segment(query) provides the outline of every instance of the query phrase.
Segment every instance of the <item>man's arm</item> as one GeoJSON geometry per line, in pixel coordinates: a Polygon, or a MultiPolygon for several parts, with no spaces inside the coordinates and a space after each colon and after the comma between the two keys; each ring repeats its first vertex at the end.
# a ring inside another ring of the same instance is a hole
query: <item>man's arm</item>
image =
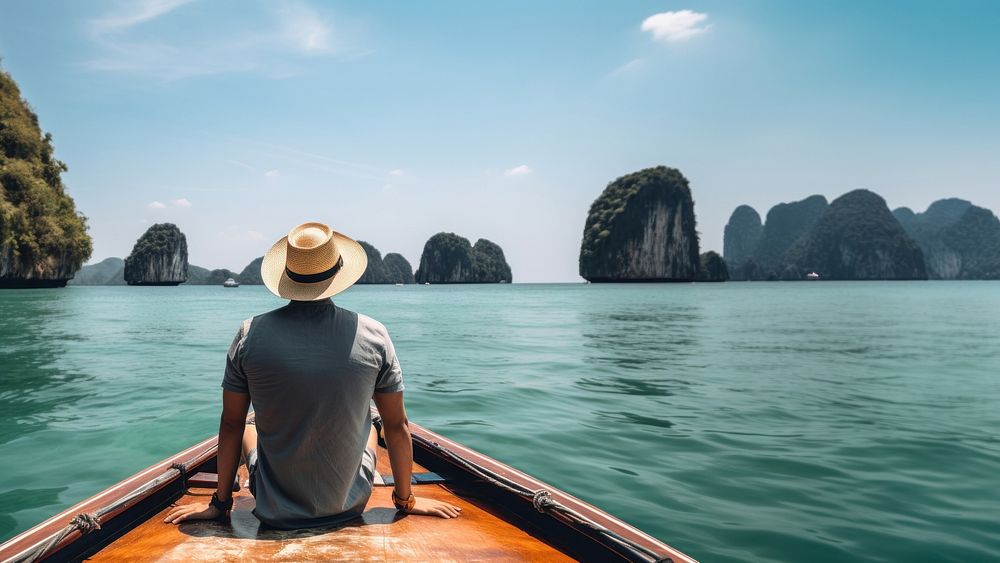
{"type": "MultiPolygon", "coordinates": [[[[412,492],[411,482],[412,470],[412,442],[405,411],[402,391],[392,393],[375,393],[374,398],[379,413],[382,419],[384,437],[388,450],[394,482],[394,491],[397,498],[408,499],[412,492]]],[[[414,507],[407,513],[438,516],[444,518],[457,517],[461,511],[460,507],[432,499],[417,498],[414,507]]]]}
{"type": "MultiPolygon", "coordinates": [[[[232,499],[232,485],[236,477],[242,446],[242,441],[250,399],[249,394],[223,390],[223,411],[220,423],[217,456],[218,475],[217,496],[220,501],[227,503],[232,499]]],[[[164,522],[175,523],[190,519],[215,519],[224,515],[211,505],[205,506],[197,503],[177,507],[167,515],[164,522]]]]}

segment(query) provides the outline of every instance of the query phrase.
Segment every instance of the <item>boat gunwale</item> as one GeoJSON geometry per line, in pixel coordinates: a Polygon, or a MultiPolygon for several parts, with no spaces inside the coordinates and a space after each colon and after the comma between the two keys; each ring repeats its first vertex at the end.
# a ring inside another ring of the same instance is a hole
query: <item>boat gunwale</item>
{"type": "MultiPolygon", "coordinates": [[[[570,508],[596,523],[649,550],[676,562],[697,563],[695,559],[616,517],[551,485],[506,464],[412,422],[409,422],[410,433],[436,446],[445,448],[459,454],[463,457],[520,485],[533,490],[547,490],[553,499],[570,508]]],[[[434,449],[415,440],[414,445],[433,455],[437,455],[434,449]]],[[[574,527],[572,523],[553,513],[546,513],[564,525],[574,527]]],[[[443,458],[461,471],[469,473],[467,469],[443,458]]]]}
{"type": "MultiPolygon", "coordinates": [[[[38,546],[58,535],[80,513],[93,513],[104,506],[113,505],[139,490],[159,474],[171,469],[174,464],[182,463],[188,471],[213,459],[217,451],[217,436],[213,436],[148,467],[55,515],[17,535],[0,545],[0,558],[4,561],[16,560],[23,557],[38,546]]],[[[179,470],[176,476],[150,489],[144,494],[101,516],[98,523],[103,526],[122,513],[172,484],[182,476],[179,470]]],[[[78,530],[74,530],[50,549],[45,558],[51,557],[60,550],[85,535],[78,530]]]]}
{"type": "MultiPolygon", "coordinates": [[[[651,551],[676,562],[697,563],[694,559],[610,514],[557,488],[460,443],[440,435],[415,423],[409,422],[410,431],[414,438],[414,449],[435,457],[474,479],[479,479],[470,470],[454,463],[434,448],[444,448],[490,471],[531,490],[547,490],[553,499],[603,527],[651,551]]],[[[19,534],[0,545],[0,560],[9,561],[23,557],[38,546],[58,535],[77,515],[87,512],[93,513],[104,506],[112,505],[133,494],[155,478],[179,463],[183,464],[188,474],[193,474],[198,468],[216,459],[218,445],[216,434],[125,479],[19,534]]],[[[125,504],[101,516],[99,520],[102,526],[179,480],[182,476],[179,470],[176,475],[125,504]]],[[[44,557],[50,557],[85,535],[75,529],[53,547],[44,557]]],[[[584,534],[575,524],[559,514],[548,512],[546,514],[561,526],[584,534]]],[[[116,539],[117,532],[100,541],[108,541],[103,547],[116,539]]],[[[602,542],[605,548],[614,550],[613,546],[602,542]]],[[[530,501],[524,501],[534,511],[530,501]]]]}

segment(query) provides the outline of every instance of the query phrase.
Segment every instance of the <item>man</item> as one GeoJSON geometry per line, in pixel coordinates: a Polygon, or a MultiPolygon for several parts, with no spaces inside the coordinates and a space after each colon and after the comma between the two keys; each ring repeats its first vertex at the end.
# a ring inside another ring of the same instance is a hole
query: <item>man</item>
{"type": "Polygon", "coordinates": [[[460,507],[411,495],[412,445],[404,407],[401,371],[392,343],[384,326],[368,317],[337,307],[329,298],[356,283],[367,267],[367,256],[360,244],[320,223],[305,223],[294,228],[268,251],[260,268],[264,283],[271,292],[290,301],[289,305],[244,321],[229,350],[223,384],[223,412],[219,430],[218,489],[208,506],[195,503],[174,508],[164,521],[223,518],[232,508],[231,489],[242,453],[250,473],[250,490],[256,500],[255,516],[268,527],[286,529],[334,525],[361,515],[371,494],[375,473],[377,437],[371,422],[370,401],[373,397],[380,414],[394,480],[393,503],[403,512],[451,518],[459,515],[460,507]],[[255,425],[245,424],[250,402],[254,405],[255,425]]]}

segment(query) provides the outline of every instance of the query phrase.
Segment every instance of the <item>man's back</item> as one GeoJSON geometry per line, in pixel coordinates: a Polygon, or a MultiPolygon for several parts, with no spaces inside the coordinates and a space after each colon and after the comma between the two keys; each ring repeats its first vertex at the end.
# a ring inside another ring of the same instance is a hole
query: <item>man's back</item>
{"type": "Polygon", "coordinates": [[[258,467],[253,476],[257,506],[255,513],[262,522],[275,527],[294,528],[334,523],[360,514],[371,492],[371,477],[361,459],[370,430],[370,400],[374,392],[395,393],[403,389],[399,365],[385,327],[371,318],[337,307],[329,299],[292,303],[244,322],[229,352],[223,387],[231,391],[248,393],[256,411],[258,467]]]}

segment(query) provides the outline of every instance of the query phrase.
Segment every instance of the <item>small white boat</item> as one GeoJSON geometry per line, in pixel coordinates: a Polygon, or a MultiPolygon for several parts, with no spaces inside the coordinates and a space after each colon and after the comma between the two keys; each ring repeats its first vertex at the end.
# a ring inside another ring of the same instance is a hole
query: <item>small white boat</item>
{"type": "Polygon", "coordinates": [[[395,283],[395,286],[397,287],[401,287],[405,284],[399,283],[395,283]]]}
{"type": "Polygon", "coordinates": [[[223,284],[223,287],[228,288],[234,288],[239,287],[239,282],[238,282],[232,278],[228,278],[223,284]]]}
{"type": "Polygon", "coordinates": [[[809,280],[818,280],[820,279],[820,275],[818,273],[814,272],[808,272],[810,273],[806,274],[806,279],[809,280]]]}

